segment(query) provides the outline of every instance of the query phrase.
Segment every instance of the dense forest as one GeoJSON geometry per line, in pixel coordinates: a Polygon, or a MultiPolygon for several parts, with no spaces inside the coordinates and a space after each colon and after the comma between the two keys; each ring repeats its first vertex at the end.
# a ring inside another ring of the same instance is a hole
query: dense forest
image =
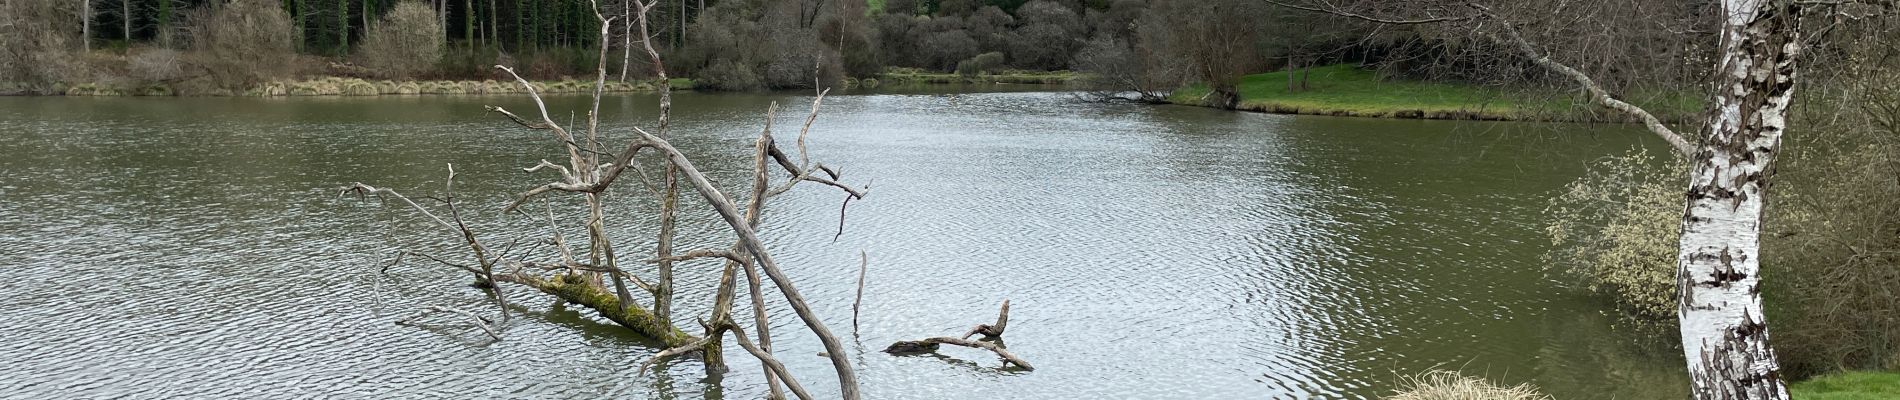
{"type": "MultiPolygon", "coordinates": [[[[1461,33],[1427,26],[1383,26],[1256,1],[1118,0],[677,0],[661,2],[651,11],[656,45],[668,58],[672,75],[696,79],[701,89],[738,90],[809,87],[815,83],[874,77],[896,70],[974,75],[1024,71],[1083,71],[1103,94],[1157,102],[1170,90],[1192,82],[1213,83],[1216,105],[1233,99],[1232,84],[1246,73],[1348,62],[1377,66],[1390,74],[1493,84],[1549,81],[1542,70],[1495,55],[1506,52],[1461,33]]],[[[240,91],[264,81],[329,76],[375,79],[496,79],[488,65],[514,65],[535,80],[584,75],[598,60],[599,25],[593,0],[4,0],[0,24],[29,34],[0,38],[0,81],[38,92],[87,83],[132,89],[154,85],[174,86],[181,93],[240,91]]],[[[1601,24],[1555,26],[1554,10],[1523,14],[1520,23],[1550,28],[1525,31],[1533,40],[1569,48],[1640,49],[1652,57],[1630,56],[1638,51],[1591,53],[1617,56],[1572,60],[1587,73],[1600,73],[1615,90],[1636,83],[1674,84],[1693,77],[1694,52],[1709,46],[1705,36],[1672,33],[1667,24],[1708,22],[1708,6],[1629,7],[1568,5],[1569,11],[1604,17],[1601,24]]],[[[609,62],[620,81],[649,75],[640,57],[633,57],[627,0],[599,0],[599,10],[614,21],[607,38],[609,62]]]]}
{"type": "MultiPolygon", "coordinates": [[[[42,87],[98,82],[137,86],[157,82],[170,84],[208,74],[214,86],[237,88],[262,80],[314,76],[339,76],[394,79],[493,79],[489,64],[515,64],[534,79],[557,79],[591,69],[598,56],[593,50],[601,39],[592,0],[283,0],[279,1],[135,0],[6,0],[5,24],[34,34],[6,38],[0,48],[8,56],[0,80],[42,87]],[[221,52],[219,46],[244,47],[242,53],[274,61],[253,71],[219,71],[215,57],[194,56],[221,52]],[[378,37],[401,35],[408,32],[430,32],[440,53],[410,46],[388,50],[377,46],[378,37]],[[425,5],[431,17],[402,16],[398,10],[425,5]],[[382,68],[394,64],[427,63],[426,68],[382,68]]],[[[873,77],[892,67],[975,73],[1013,69],[1047,71],[1066,69],[1089,36],[1127,37],[1132,23],[1147,5],[1144,1],[893,0],[868,2],[825,0],[682,0],[661,3],[652,11],[655,41],[672,62],[674,74],[698,79],[704,88],[738,90],[811,86],[816,81],[836,82],[843,77],[873,77]]],[[[619,25],[612,28],[610,63],[636,77],[645,73],[642,61],[626,54],[630,35],[626,1],[608,0],[598,6],[619,25]]]]}

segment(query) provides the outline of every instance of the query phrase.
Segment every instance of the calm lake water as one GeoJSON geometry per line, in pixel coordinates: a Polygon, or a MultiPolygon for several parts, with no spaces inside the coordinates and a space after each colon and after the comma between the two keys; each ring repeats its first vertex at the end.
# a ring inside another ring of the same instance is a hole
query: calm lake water
{"type": "MultiPolygon", "coordinates": [[[[870,197],[850,205],[847,229],[834,243],[841,194],[812,184],[772,200],[762,233],[814,308],[853,349],[866,397],[875,399],[1370,398],[1391,393],[1399,377],[1435,368],[1459,369],[1512,384],[1530,382],[1563,399],[1683,398],[1679,352],[1635,339],[1575,284],[1542,268],[1544,200],[1600,157],[1661,143],[1632,127],[1360,119],[1231,113],[1191,107],[1084,104],[1058,92],[944,95],[886,93],[830,96],[809,140],[814,159],[842,168],[847,182],[872,185],[870,197]],[[994,356],[975,350],[949,347],[939,356],[896,357],[877,352],[892,341],[953,334],[989,320],[1006,297],[1013,303],[1007,346],[1039,367],[1033,373],[1002,369],[994,356]],[[862,250],[870,258],[859,335],[851,336],[851,304],[862,250]]],[[[585,310],[557,308],[551,298],[512,287],[519,312],[496,342],[451,316],[428,318],[422,327],[395,324],[432,304],[496,312],[464,274],[434,264],[410,263],[379,272],[398,248],[463,258],[454,241],[402,209],[337,196],[337,189],[357,181],[425,196],[439,192],[449,162],[457,169],[457,199],[490,242],[522,238],[521,251],[549,259],[542,220],[498,213],[514,194],[554,178],[519,168],[565,157],[549,138],[482,112],[486,103],[528,113],[533,104],[520,97],[381,97],[373,98],[0,98],[0,309],[0,398],[760,398],[765,388],[757,363],[729,344],[733,373],[709,380],[697,360],[676,360],[641,378],[633,370],[658,349],[585,310]]],[[[675,142],[732,194],[744,193],[751,149],[769,102],[781,102],[777,133],[788,144],[811,99],[807,94],[682,94],[677,97],[675,142]]],[[[838,390],[817,341],[772,294],[776,351],[808,388],[827,398],[838,390]]],[[[609,223],[624,257],[650,252],[656,206],[639,186],[620,185],[609,223]]],[[[702,262],[681,266],[679,308],[685,320],[708,310],[718,264],[702,262]]],[[[603,107],[616,148],[633,122],[651,123],[655,96],[612,97],[603,107]]],[[[694,198],[686,201],[684,248],[725,247],[722,224],[694,198]]],[[[559,97],[550,108],[583,119],[584,97],[559,97]]],[[[556,196],[557,213],[579,213],[575,197],[556,196]]]]}

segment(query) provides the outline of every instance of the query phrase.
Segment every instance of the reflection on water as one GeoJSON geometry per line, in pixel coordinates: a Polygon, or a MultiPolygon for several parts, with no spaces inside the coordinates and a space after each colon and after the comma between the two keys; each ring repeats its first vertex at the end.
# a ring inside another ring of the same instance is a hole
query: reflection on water
{"type": "MultiPolygon", "coordinates": [[[[1636,130],[1616,127],[1326,118],[1227,113],[1195,108],[1081,104],[1057,93],[887,94],[831,96],[810,140],[814,158],[843,168],[848,182],[872,182],[872,196],[852,205],[848,230],[834,243],[839,194],[812,187],[773,199],[763,233],[807,297],[836,332],[847,332],[860,249],[871,258],[856,358],[868,398],[1367,398],[1390,392],[1395,376],[1437,367],[1459,368],[1510,383],[1532,382],[1565,399],[1682,397],[1674,351],[1644,351],[1600,314],[1605,308],[1542,269],[1541,200],[1582,171],[1585,162],[1651,140],[1636,130]],[[989,319],[1004,297],[1013,303],[1009,346],[1040,368],[1033,372],[1006,370],[988,353],[956,347],[935,356],[893,357],[875,351],[892,341],[955,333],[989,319]]],[[[517,292],[517,313],[498,342],[450,318],[430,319],[424,328],[394,324],[430,305],[493,308],[452,270],[418,264],[376,273],[398,247],[457,256],[452,243],[401,211],[334,195],[355,180],[421,195],[439,190],[446,163],[457,165],[457,192],[483,233],[546,232],[536,220],[496,212],[513,194],[549,178],[515,169],[561,156],[549,139],[481,113],[482,104],[529,110],[526,100],[507,96],[271,99],[0,98],[0,252],[11,265],[0,302],[1,393],[26,397],[285,397],[328,394],[373,397],[758,398],[764,390],[757,363],[733,353],[733,372],[708,379],[694,360],[670,361],[642,378],[633,369],[655,351],[651,343],[541,296],[517,292]]],[[[751,168],[747,155],[769,101],[785,104],[781,122],[803,117],[806,95],[677,95],[675,143],[734,194],[751,168]]],[[[815,393],[836,393],[821,347],[781,303],[769,301],[780,356],[815,393]]],[[[609,217],[621,249],[651,249],[654,207],[641,190],[620,190],[609,197],[622,211],[609,217]]],[[[678,308],[686,315],[704,314],[717,276],[716,263],[682,267],[678,308]]],[[[651,122],[653,97],[627,95],[604,103],[612,137],[625,138],[629,122],[651,122]]],[[[689,211],[683,217],[688,249],[726,244],[711,212],[689,211]]],[[[580,110],[586,99],[565,96],[552,100],[554,110],[580,110]]],[[[577,204],[560,197],[559,212],[580,212],[577,204]]]]}

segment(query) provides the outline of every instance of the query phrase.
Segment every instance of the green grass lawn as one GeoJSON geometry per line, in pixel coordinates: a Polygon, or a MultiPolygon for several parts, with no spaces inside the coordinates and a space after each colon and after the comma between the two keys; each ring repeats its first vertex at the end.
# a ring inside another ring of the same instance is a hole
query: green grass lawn
{"type": "MultiPolygon", "coordinates": [[[[1376,72],[1347,64],[1314,67],[1306,74],[1307,87],[1303,90],[1288,91],[1288,71],[1246,75],[1238,86],[1241,98],[1239,109],[1275,113],[1406,118],[1530,120],[1586,120],[1609,115],[1593,106],[1579,105],[1580,97],[1563,92],[1548,90],[1530,92],[1456,83],[1381,79],[1376,72]]],[[[1664,99],[1660,102],[1644,101],[1636,104],[1660,104],[1658,115],[1663,118],[1681,117],[1677,110],[1691,110],[1699,107],[1699,101],[1683,96],[1649,96],[1643,100],[1664,99]]],[[[1199,104],[1208,91],[1204,84],[1178,89],[1169,101],[1184,104],[1199,104]]]]}
{"type": "Polygon", "coordinates": [[[1863,372],[1833,374],[1792,384],[1791,389],[1792,398],[1799,400],[1877,400],[1900,399],[1900,372],[1863,372]]]}

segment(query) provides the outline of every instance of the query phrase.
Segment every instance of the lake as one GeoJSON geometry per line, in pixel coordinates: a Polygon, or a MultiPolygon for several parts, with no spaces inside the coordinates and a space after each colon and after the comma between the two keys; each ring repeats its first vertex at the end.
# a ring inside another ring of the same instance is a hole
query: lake
{"type": "MultiPolygon", "coordinates": [[[[842,169],[846,183],[870,185],[869,197],[851,203],[840,236],[838,191],[808,183],[768,204],[761,235],[819,315],[852,348],[866,399],[1063,398],[1372,398],[1391,393],[1400,378],[1435,368],[1459,369],[1506,383],[1531,383],[1562,399],[1682,398],[1686,393],[1679,351],[1639,338],[1575,281],[1545,268],[1544,201],[1594,161],[1639,146],[1665,152],[1664,143],[1634,126],[1366,119],[1233,113],[1193,107],[1082,103],[1061,92],[936,93],[880,92],[829,96],[808,140],[813,159],[842,169]],[[991,320],[1004,298],[1013,302],[1006,345],[1038,368],[1030,372],[1006,369],[986,351],[948,347],[937,355],[896,357],[877,351],[894,341],[953,335],[991,320]],[[861,250],[869,259],[859,333],[850,327],[861,250]]],[[[520,169],[565,156],[551,138],[482,111],[485,104],[532,114],[524,96],[342,98],[0,98],[0,256],[9,275],[0,288],[0,398],[761,398],[766,386],[757,362],[728,342],[732,373],[708,379],[697,360],[679,358],[639,377],[634,369],[658,350],[653,343],[544,295],[508,286],[517,309],[498,342],[451,316],[430,317],[420,327],[395,324],[432,305],[497,312],[463,272],[414,260],[383,270],[400,248],[465,259],[455,240],[402,209],[337,194],[356,181],[420,196],[440,194],[448,163],[456,166],[456,202],[488,241],[520,240],[520,253],[550,260],[542,214],[503,215],[500,206],[554,176],[520,169]]],[[[730,94],[682,93],[676,96],[674,142],[731,195],[743,195],[767,104],[780,102],[775,134],[789,145],[812,100],[808,93],[730,94]]],[[[835,398],[838,388],[819,344],[774,292],[768,292],[777,355],[818,397],[835,398]]],[[[624,180],[610,196],[608,223],[622,257],[650,256],[658,208],[640,185],[624,180]]],[[[719,263],[701,260],[679,266],[678,320],[689,333],[709,308],[719,263]]],[[[603,106],[610,147],[623,145],[634,123],[652,129],[655,95],[611,96],[603,106]]],[[[685,197],[680,249],[727,247],[731,236],[701,200],[685,197]]],[[[585,97],[550,98],[557,119],[585,119],[585,97]]],[[[551,196],[555,213],[580,214],[577,197],[551,196]]],[[[752,323],[743,293],[737,319],[752,323]]]]}

